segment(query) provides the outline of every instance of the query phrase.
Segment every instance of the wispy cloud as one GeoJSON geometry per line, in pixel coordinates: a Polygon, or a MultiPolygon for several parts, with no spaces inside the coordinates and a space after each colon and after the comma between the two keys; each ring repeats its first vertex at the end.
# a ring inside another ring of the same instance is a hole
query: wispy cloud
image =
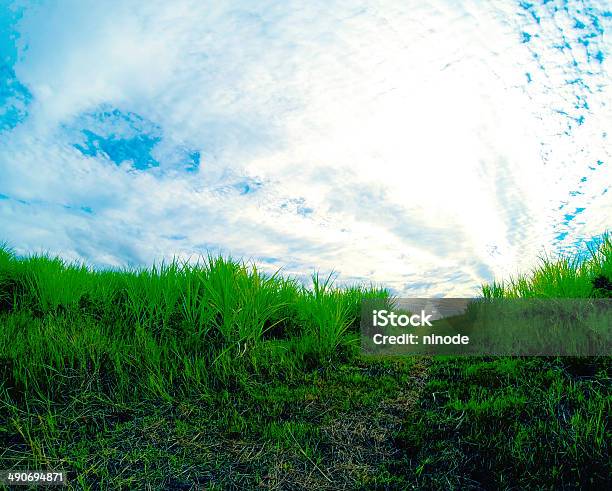
{"type": "Polygon", "coordinates": [[[0,119],[0,230],[19,252],[46,250],[99,265],[147,264],[176,254],[186,258],[211,250],[259,260],[265,266],[301,275],[315,268],[339,271],[341,280],[376,281],[408,294],[469,294],[479,282],[529,267],[542,248],[561,250],[604,230],[612,213],[610,149],[606,122],[611,120],[610,72],[612,16],[596,1],[557,4],[429,2],[206,2],[179,0],[172,2],[107,1],[15,2],[0,14],[1,52],[0,119]]]}

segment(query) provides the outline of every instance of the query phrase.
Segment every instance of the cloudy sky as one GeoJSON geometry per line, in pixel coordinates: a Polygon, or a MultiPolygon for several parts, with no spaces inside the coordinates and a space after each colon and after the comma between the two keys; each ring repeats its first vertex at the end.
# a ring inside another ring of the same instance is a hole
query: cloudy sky
{"type": "Polygon", "coordinates": [[[193,258],[208,252],[230,254],[299,276],[318,270],[338,272],[340,281],[375,281],[406,295],[469,295],[483,282],[528,270],[541,254],[576,250],[609,227],[612,211],[610,134],[612,130],[612,8],[607,1],[359,1],[176,1],[0,0],[0,241],[6,241],[20,254],[45,251],[102,268],[145,265],[174,256],[193,258]]]}

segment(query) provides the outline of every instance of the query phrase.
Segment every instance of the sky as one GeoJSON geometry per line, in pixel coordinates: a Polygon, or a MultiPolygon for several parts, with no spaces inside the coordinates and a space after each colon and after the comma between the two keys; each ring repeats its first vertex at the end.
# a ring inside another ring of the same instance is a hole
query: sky
{"type": "Polygon", "coordinates": [[[139,267],[174,258],[194,260],[207,253],[229,255],[259,264],[265,270],[305,278],[314,271],[337,273],[338,283],[372,282],[405,296],[469,296],[483,283],[530,271],[541,255],[584,251],[585,244],[611,228],[612,6],[608,1],[335,1],[176,1],[0,0],[0,235],[18,254],[47,253],[96,267],[139,267]]]}

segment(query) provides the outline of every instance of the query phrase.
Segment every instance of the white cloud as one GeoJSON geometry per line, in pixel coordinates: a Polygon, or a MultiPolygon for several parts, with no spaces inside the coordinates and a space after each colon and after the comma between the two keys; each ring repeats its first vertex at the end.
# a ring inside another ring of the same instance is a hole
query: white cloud
{"type": "MultiPolygon", "coordinates": [[[[0,134],[0,192],[11,198],[0,202],[0,229],[21,252],[44,249],[103,265],[142,264],[178,253],[186,257],[213,247],[240,257],[269,258],[269,265],[297,274],[334,269],[346,280],[373,280],[410,294],[469,294],[482,281],[529,268],[539,252],[603,231],[612,207],[611,193],[601,194],[610,183],[610,146],[603,134],[610,115],[610,18],[599,17],[599,32],[591,18],[571,8],[554,13],[547,7],[522,8],[516,4],[400,2],[184,2],[44,2],[27,8],[17,27],[19,56],[14,72],[33,94],[29,117],[9,133],[0,134]],[[77,128],[102,104],[135,113],[161,127],[165,140],[156,153],[163,163],[178,158],[171,141],[202,152],[200,172],[131,172],[128,165],[80,155],[66,127],[77,128]],[[586,211],[564,226],[564,214],[582,206],[586,211]],[[574,27],[579,17],[592,23],[581,29],[574,27]],[[569,48],[556,47],[563,38],[572,40],[569,48]],[[595,32],[586,47],[581,35],[595,32]],[[568,229],[560,245],[554,238],[568,229]],[[521,33],[528,31],[531,39],[523,43],[521,33]],[[586,101],[590,108],[575,108],[586,101]]],[[[595,14],[603,8],[595,2],[586,2],[595,14]]]]}

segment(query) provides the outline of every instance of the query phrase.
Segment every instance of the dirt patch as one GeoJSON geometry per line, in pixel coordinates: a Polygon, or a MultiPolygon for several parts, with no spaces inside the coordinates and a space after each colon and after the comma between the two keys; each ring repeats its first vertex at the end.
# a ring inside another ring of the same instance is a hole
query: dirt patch
{"type": "MultiPolygon", "coordinates": [[[[326,490],[361,489],[380,485],[381,473],[385,465],[399,456],[401,452],[395,446],[395,438],[408,414],[417,409],[417,404],[426,381],[430,360],[424,358],[413,364],[408,383],[394,397],[381,400],[375,409],[354,410],[338,413],[321,427],[321,453],[324,457],[315,462],[304,454],[279,454],[262,484],[264,488],[277,490],[294,489],[322,489],[326,490]]],[[[386,376],[401,376],[406,374],[397,372],[386,376]]]]}

